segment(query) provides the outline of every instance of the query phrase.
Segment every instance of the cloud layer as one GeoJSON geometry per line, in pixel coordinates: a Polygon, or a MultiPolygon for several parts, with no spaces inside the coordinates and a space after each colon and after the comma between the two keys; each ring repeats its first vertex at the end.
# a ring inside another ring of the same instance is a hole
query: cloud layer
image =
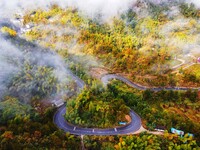
{"type": "MultiPolygon", "coordinates": [[[[133,8],[134,4],[139,0],[88,0],[0,0],[0,17],[9,17],[15,13],[17,12],[26,11],[31,9],[42,8],[47,8],[51,5],[53,4],[57,4],[62,7],[72,7],[77,8],[82,12],[92,18],[99,16],[101,16],[102,19],[107,20],[112,17],[117,16],[117,15],[126,11],[130,8],[133,8]]],[[[200,1],[198,0],[140,0],[145,2],[149,1],[155,4],[168,3],[175,2],[183,2],[194,3],[199,9],[200,7],[200,1]]]]}
{"type": "Polygon", "coordinates": [[[89,0],[61,0],[63,1],[57,0],[29,0],[31,1],[23,0],[1,0],[0,3],[0,8],[1,8],[0,12],[0,16],[2,16],[7,17],[13,13],[30,9],[39,8],[37,7],[43,8],[47,8],[52,4],[57,4],[61,6],[62,7],[68,7],[66,6],[74,7],[78,8],[81,11],[87,14],[88,16],[93,17],[99,15],[101,15],[103,19],[106,19],[115,16],[120,13],[122,13],[128,9],[133,6],[133,5],[137,0],[89,0]]]}

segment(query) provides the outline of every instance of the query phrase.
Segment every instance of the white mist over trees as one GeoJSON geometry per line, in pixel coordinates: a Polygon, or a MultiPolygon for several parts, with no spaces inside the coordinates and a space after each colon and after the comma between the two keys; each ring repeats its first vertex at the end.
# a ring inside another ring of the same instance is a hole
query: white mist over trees
{"type": "Polygon", "coordinates": [[[195,4],[196,7],[200,8],[200,1],[198,0],[188,0],[189,3],[191,3],[195,4]]]}
{"type": "Polygon", "coordinates": [[[1,7],[0,13],[0,17],[9,17],[16,13],[26,12],[26,11],[31,9],[31,10],[39,8],[46,9],[48,9],[52,4],[56,4],[64,8],[69,7],[76,8],[81,12],[92,18],[99,17],[105,21],[106,21],[111,18],[127,11],[128,9],[133,8],[136,3],[140,1],[141,2],[150,2],[156,4],[169,3],[169,4],[173,2],[181,2],[192,3],[196,5],[196,7],[200,7],[200,2],[197,0],[122,0],[71,0],[47,0],[49,1],[43,0],[29,0],[31,1],[23,0],[11,0],[9,1],[5,0],[1,0],[0,3],[0,9],[1,7]]]}
{"type": "Polygon", "coordinates": [[[67,71],[67,67],[63,60],[57,54],[50,51],[37,46],[17,37],[13,39],[9,38],[6,39],[2,37],[0,40],[1,45],[0,46],[0,100],[4,95],[9,94],[20,97],[22,101],[28,102],[30,98],[37,95],[41,95],[43,97],[47,96],[51,94],[58,94],[62,92],[66,92],[66,88],[71,81],[67,71]]]}
{"type": "MultiPolygon", "coordinates": [[[[83,0],[51,0],[48,1],[44,0],[33,0],[29,1],[25,0],[12,0],[8,1],[4,0],[0,0],[0,18],[9,17],[19,12],[24,12],[38,8],[48,9],[51,5],[56,4],[64,8],[69,7],[77,8],[81,12],[87,14],[89,17],[94,18],[98,17],[106,21],[115,16],[118,16],[131,8],[134,10],[135,4],[139,1],[137,0],[83,0]]],[[[7,82],[10,75],[14,74],[21,69],[20,59],[24,57],[24,54],[17,48],[4,41],[0,40],[1,44],[0,49],[1,49],[0,54],[0,71],[1,71],[0,75],[1,77],[0,82],[1,86],[0,89],[0,93],[4,93],[1,91],[5,91],[6,86],[5,85],[5,81],[7,82]],[[20,58],[18,63],[12,63],[4,58],[20,58]]],[[[47,58],[42,56],[48,54],[37,53],[32,53],[33,57],[37,58],[38,62],[36,62],[40,65],[54,66],[55,70],[54,73],[60,82],[64,75],[65,76],[66,72],[64,62],[63,64],[62,59],[57,56],[50,54],[49,53],[47,58]]],[[[182,49],[188,53],[188,49],[195,49],[192,47],[197,47],[195,51],[199,51],[198,41],[192,45],[188,45],[181,43],[182,49]]],[[[173,29],[173,25],[170,21],[166,26],[163,27],[163,35],[166,36],[172,31],[168,29],[173,29]]],[[[140,0],[141,2],[145,2],[149,1],[155,4],[160,4],[170,2],[172,2],[172,0],[140,0]]],[[[173,0],[178,2],[189,2],[187,3],[193,2],[198,8],[199,2],[192,0],[173,0]]],[[[166,38],[166,43],[170,44],[168,40],[173,41],[166,38]]],[[[185,18],[179,22],[184,23],[185,18]]],[[[193,32],[196,33],[192,29],[193,32]]]]}
{"type": "Polygon", "coordinates": [[[48,0],[50,1],[42,0],[36,0],[32,1],[22,0],[10,0],[12,1],[1,0],[0,3],[0,8],[1,8],[0,12],[0,16],[4,16],[5,17],[11,15],[11,12],[14,13],[16,12],[29,10],[29,8],[33,9],[38,8],[47,8],[51,5],[53,4],[57,4],[61,7],[70,7],[77,8],[82,12],[86,13],[89,16],[93,18],[99,15],[101,15],[103,19],[105,19],[116,16],[117,15],[124,12],[130,8],[137,1],[135,0],[122,0],[124,1],[118,0],[83,0],[61,0],[63,1],[57,0],[48,0]]]}
{"type": "Polygon", "coordinates": [[[19,51],[13,46],[9,43],[2,39],[0,39],[0,71],[0,98],[7,90],[6,83],[9,79],[9,77],[13,75],[19,71],[20,66],[17,65],[19,62],[18,58],[22,57],[22,53],[19,51]],[[17,61],[14,63],[10,62],[11,60],[9,59],[13,58],[17,61]]]}

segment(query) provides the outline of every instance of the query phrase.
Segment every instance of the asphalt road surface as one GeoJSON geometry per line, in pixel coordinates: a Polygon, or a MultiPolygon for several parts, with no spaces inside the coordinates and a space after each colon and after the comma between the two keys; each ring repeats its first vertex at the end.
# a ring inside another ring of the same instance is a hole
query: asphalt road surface
{"type": "MultiPolygon", "coordinates": [[[[141,118],[132,110],[130,111],[130,115],[132,119],[132,121],[128,124],[124,126],[115,128],[102,129],[92,128],[85,128],[76,126],[68,123],[64,117],[64,116],[66,113],[66,106],[64,105],[58,109],[54,116],[53,120],[57,127],[65,131],[66,132],[70,132],[71,134],[80,135],[114,135],[123,134],[127,134],[135,132],[140,129],[141,125],[141,118]]],[[[78,87],[79,87],[79,92],[84,88],[85,84],[82,80],[75,75],[69,70],[68,69],[68,73],[71,77],[76,82],[78,87]]],[[[105,85],[107,82],[106,80],[106,82],[102,81],[105,85]]]]}
{"type": "Polygon", "coordinates": [[[132,133],[140,129],[141,125],[141,120],[139,116],[133,111],[131,109],[130,113],[132,120],[130,123],[124,126],[115,128],[102,129],[92,128],[86,128],[80,127],[70,124],[65,120],[64,116],[66,112],[66,106],[62,106],[62,107],[58,109],[54,117],[54,122],[58,127],[66,132],[70,132],[71,134],[80,135],[110,135],[127,134],[132,133]]]}
{"type": "Polygon", "coordinates": [[[150,87],[142,86],[142,85],[131,82],[131,81],[124,77],[116,74],[109,74],[102,76],[101,80],[104,85],[107,85],[108,84],[110,80],[115,79],[119,80],[129,85],[130,86],[139,90],[146,90],[148,89],[154,91],[169,90],[171,90],[176,91],[174,90],[181,91],[185,91],[190,89],[193,90],[200,90],[200,88],[196,88],[180,87],[150,87]]]}
{"type": "MultiPolygon", "coordinates": [[[[59,128],[65,131],[66,132],[70,132],[71,134],[80,135],[111,135],[128,134],[133,133],[139,130],[142,124],[141,123],[141,118],[132,110],[130,111],[130,115],[132,119],[132,121],[128,124],[124,126],[115,128],[102,129],[94,128],[85,128],[73,125],[68,123],[64,117],[64,116],[66,112],[66,106],[64,105],[58,109],[54,116],[54,122],[57,126],[59,128]]],[[[102,76],[101,80],[104,85],[106,85],[108,84],[110,80],[115,79],[119,80],[129,85],[130,86],[139,90],[145,90],[149,89],[153,91],[170,90],[180,90],[184,91],[190,89],[196,90],[200,90],[200,88],[196,88],[176,87],[159,87],[151,88],[137,84],[132,82],[126,78],[122,76],[115,74],[108,74],[103,76],[102,76]]],[[[79,93],[83,88],[85,84],[82,80],[75,75],[69,70],[69,73],[71,76],[76,82],[80,90],[79,89],[79,93]]]]}
{"type": "MultiPolygon", "coordinates": [[[[132,121],[128,124],[124,126],[115,128],[104,129],[90,128],[84,128],[80,127],[70,124],[65,120],[64,116],[66,112],[66,106],[64,105],[58,109],[54,116],[54,122],[57,126],[59,128],[65,131],[66,132],[70,132],[71,134],[80,135],[111,135],[126,134],[133,133],[140,129],[141,125],[141,118],[132,110],[130,111],[130,115],[132,119],[132,121]]],[[[176,87],[160,88],[162,87],[151,88],[147,87],[137,84],[134,83],[122,76],[114,74],[107,74],[109,75],[104,75],[101,79],[102,83],[106,85],[108,84],[110,80],[115,79],[120,80],[132,87],[137,89],[140,90],[144,90],[149,89],[154,91],[167,90],[182,90],[195,89],[200,90],[200,88],[194,88],[176,87]]],[[[71,77],[77,84],[79,90],[77,91],[79,92],[84,88],[85,84],[82,80],[72,73],[71,70],[68,70],[68,73],[71,77]]],[[[19,33],[20,28],[14,25],[7,19],[1,19],[0,22],[0,28],[4,26],[8,26],[15,30],[19,33]]],[[[35,45],[31,43],[21,39],[15,39],[14,42],[19,43],[23,43],[24,45],[28,45],[32,50],[35,46],[35,48],[38,49],[35,45]]],[[[2,36],[1,32],[0,36],[2,36]]]]}

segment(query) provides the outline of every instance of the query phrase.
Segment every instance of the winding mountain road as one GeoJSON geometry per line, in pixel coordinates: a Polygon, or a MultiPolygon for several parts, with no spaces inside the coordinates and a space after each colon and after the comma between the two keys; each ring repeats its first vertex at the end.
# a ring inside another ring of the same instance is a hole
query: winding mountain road
{"type": "Polygon", "coordinates": [[[133,111],[131,109],[130,113],[132,120],[130,123],[122,127],[112,128],[104,129],[90,128],[86,128],[80,127],[70,124],[65,120],[64,116],[66,112],[66,106],[62,106],[62,107],[58,109],[54,116],[54,122],[58,127],[66,132],[70,132],[71,134],[78,135],[114,135],[123,134],[127,134],[135,132],[140,129],[141,125],[141,120],[139,116],[133,111]]]}
{"type": "MultiPolygon", "coordinates": [[[[64,116],[66,112],[66,106],[64,105],[58,109],[54,116],[54,122],[58,127],[66,132],[70,132],[71,134],[80,135],[111,135],[128,134],[133,133],[137,131],[141,128],[142,124],[141,123],[141,118],[132,110],[130,111],[130,115],[132,119],[132,121],[128,124],[124,126],[115,128],[102,129],[92,128],[86,128],[80,127],[70,124],[65,120],[64,116]]],[[[184,91],[189,89],[193,89],[200,90],[200,88],[196,88],[176,87],[171,87],[163,88],[159,87],[155,88],[151,88],[137,84],[132,82],[126,78],[120,75],[114,74],[106,74],[108,75],[103,75],[101,79],[102,83],[106,86],[109,82],[110,80],[115,79],[119,80],[129,85],[130,86],[139,90],[145,90],[149,89],[153,91],[170,90],[180,90],[184,91]]],[[[83,89],[84,85],[85,85],[83,81],[75,75],[69,70],[69,74],[71,75],[72,79],[74,79],[78,86],[80,90],[79,91],[83,89]]]]}
{"type": "Polygon", "coordinates": [[[146,90],[148,89],[152,91],[170,90],[176,91],[174,90],[181,91],[185,91],[190,89],[195,90],[200,90],[200,86],[199,88],[194,88],[190,87],[192,88],[184,87],[149,87],[138,84],[135,83],[120,75],[114,74],[106,74],[108,75],[103,75],[101,79],[102,83],[105,85],[107,85],[108,84],[110,80],[115,79],[119,80],[125,83],[130,86],[139,90],[146,90]]]}
{"type": "MultiPolygon", "coordinates": [[[[127,134],[135,132],[139,130],[141,126],[141,118],[132,110],[130,111],[130,115],[132,119],[132,121],[128,124],[124,126],[120,127],[104,129],[90,128],[85,128],[76,126],[69,123],[68,123],[64,117],[64,116],[66,112],[66,106],[64,105],[58,109],[54,116],[53,120],[57,127],[65,131],[66,132],[70,132],[71,134],[80,135],[114,135],[123,134],[127,134]]],[[[75,75],[69,70],[68,69],[68,73],[71,77],[76,83],[79,88],[79,92],[84,88],[85,84],[82,80],[75,75]]],[[[109,75],[106,76],[109,78],[103,78],[102,82],[103,82],[104,85],[108,83],[108,80],[110,80],[109,75]]]]}
{"type": "Polygon", "coordinates": [[[186,61],[182,59],[176,59],[181,62],[181,63],[171,68],[174,70],[184,65],[186,61]]]}
{"type": "MultiPolygon", "coordinates": [[[[80,135],[111,135],[128,134],[133,133],[137,131],[141,128],[142,124],[141,123],[141,118],[132,110],[130,111],[130,115],[132,119],[132,121],[128,124],[124,126],[120,127],[104,129],[86,128],[80,127],[70,124],[65,120],[64,116],[66,112],[66,106],[64,105],[58,109],[53,118],[54,123],[58,126],[57,127],[65,131],[66,132],[70,132],[71,134],[80,135]]],[[[200,90],[200,88],[196,88],[176,87],[172,87],[162,88],[160,87],[152,88],[140,85],[132,82],[126,78],[122,76],[115,74],[108,74],[102,76],[101,80],[104,85],[108,84],[110,80],[115,79],[122,81],[130,86],[139,90],[144,90],[149,89],[153,91],[168,90],[184,90],[193,89],[200,90]]],[[[83,88],[84,88],[85,84],[80,78],[75,75],[68,68],[68,72],[67,72],[76,83],[78,87],[78,93],[80,93],[83,88]]],[[[7,19],[0,19],[0,28],[4,26],[6,26],[10,27],[18,32],[19,32],[20,28],[19,28],[13,24],[7,19]]],[[[33,48],[37,48],[34,43],[33,45],[31,46],[31,43],[23,40],[21,39],[15,40],[18,40],[14,42],[20,43],[23,41],[24,46],[25,44],[29,47],[33,48]]],[[[4,36],[1,34],[0,32],[0,36],[4,36]]]]}

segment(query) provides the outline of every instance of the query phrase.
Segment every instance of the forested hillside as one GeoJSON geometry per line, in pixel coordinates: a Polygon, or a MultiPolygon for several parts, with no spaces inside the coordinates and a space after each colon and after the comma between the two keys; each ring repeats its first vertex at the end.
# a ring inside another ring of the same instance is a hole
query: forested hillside
{"type": "Polygon", "coordinates": [[[123,0],[112,1],[108,0],[86,1],[73,0],[65,1],[51,0],[47,2],[42,0],[28,1],[17,1],[9,2],[2,0],[0,4],[0,58],[0,149],[4,150],[27,149],[69,149],[108,150],[146,149],[181,150],[199,149],[200,141],[200,42],[200,3],[194,0],[123,0]],[[95,130],[101,130],[103,135],[104,129],[118,133],[118,126],[126,129],[130,123],[139,121],[131,117],[130,111],[134,111],[140,120],[140,130],[123,135],[109,134],[109,132],[103,136],[95,135],[95,130]],[[63,130],[62,121],[71,127],[71,131],[76,131],[81,133],[73,135],[63,130]],[[61,109],[67,107],[64,111],[57,123],[55,118],[61,109]],[[173,134],[171,128],[175,128],[179,131],[184,131],[184,135],[173,134]],[[107,82],[101,79],[110,74],[120,77],[110,78],[107,82]],[[91,129],[92,135],[81,131],[81,129],[91,129]]]}
{"type": "MultiPolygon", "coordinates": [[[[135,7],[141,7],[141,12],[143,7],[148,11],[148,15],[140,16],[140,12],[135,13],[134,9],[130,9],[119,17],[111,19],[107,22],[103,22],[98,20],[92,20],[84,16],[77,11],[71,8],[64,10],[56,6],[52,7],[49,11],[37,11],[31,16],[32,12],[24,17],[24,24],[34,24],[34,26],[26,35],[30,40],[39,42],[42,46],[49,47],[57,50],[63,57],[67,57],[66,52],[68,49],[70,55],[74,51],[94,56],[98,61],[103,62],[105,66],[110,68],[115,72],[121,72],[129,74],[131,80],[145,84],[152,85],[170,86],[179,85],[187,86],[191,85],[195,86],[199,85],[199,77],[194,75],[193,78],[188,78],[189,75],[185,72],[173,73],[173,66],[180,64],[179,57],[187,62],[185,65],[195,62],[194,58],[187,57],[187,53],[198,57],[198,51],[199,23],[199,10],[194,5],[178,4],[174,3],[170,4],[156,5],[152,3],[139,3],[135,7]],[[179,7],[175,9],[180,9],[180,13],[169,15],[173,7],[179,7]]],[[[199,66],[195,69],[199,70],[199,66]]],[[[87,64],[91,66],[94,64],[87,64]]]]}

